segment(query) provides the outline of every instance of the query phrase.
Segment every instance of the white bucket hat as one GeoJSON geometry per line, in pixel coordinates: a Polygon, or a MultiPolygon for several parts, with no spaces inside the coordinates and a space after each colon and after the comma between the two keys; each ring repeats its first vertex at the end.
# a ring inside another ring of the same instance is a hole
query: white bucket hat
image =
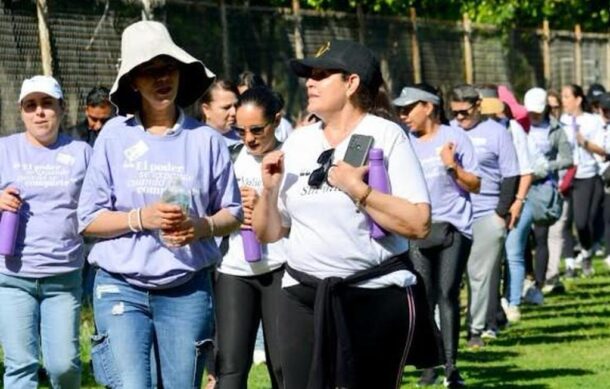
{"type": "Polygon", "coordinates": [[[168,55],[182,64],[180,68],[180,82],[176,99],[176,105],[185,107],[195,102],[209,87],[215,79],[215,75],[201,62],[176,45],[173,41],[167,29],[163,24],[153,21],[139,21],[127,27],[122,33],[121,48],[121,62],[118,74],[110,93],[110,100],[117,107],[120,114],[133,113],[139,109],[140,97],[138,92],[134,91],[130,83],[131,81],[127,75],[136,67],[162,55],[168,55]]]}

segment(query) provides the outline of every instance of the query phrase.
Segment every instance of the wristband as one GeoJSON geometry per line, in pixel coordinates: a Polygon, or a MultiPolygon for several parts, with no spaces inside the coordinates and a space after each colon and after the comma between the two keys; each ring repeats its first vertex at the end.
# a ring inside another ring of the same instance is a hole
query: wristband
{"type": "Polygon", "coordinates": [[[139,230],[139,231],[143,231],[144,230],[143,226],[142,217],[142,208],[138,208],[137,211],[137,219],[139,230]]]}
{"type": "Polygon", "coordinates": [[[355,204],[357,208],[365,207],[366,205],[366,201],[373,189],[372,188],[370,185],[367,185],[367,188],[363,196],[356,200],[355,204]]]}
{"type": "Polygon", "coordinates": [[[526,199],[523,197],[515,196],[515,198],[516,200],[521,202],[524,203],[525,203],[526,199]]]}
{"type": "Polygon", "coordinates": [[[213,217],[207,216],[204,218],[207,220],[209,227],[209,233],[210,237],[214,237],[215,229],[215,224],[212,218],[213,217]]]}
{"type": "Polygon", "coordinates": [[[128,212],[128,219],[127,221],[129,229],[134,233],[136,233],[138,232],[137,228],[132,225],[132,213],[138,211],[135,209],[133,209],[128,212]]]}
{"type": "Polygon", "coordinates": [[[457,168],[457,164],[455,162],[449,165],[445,166],[445,168],[448,173],[455,172],[457,168]]]}

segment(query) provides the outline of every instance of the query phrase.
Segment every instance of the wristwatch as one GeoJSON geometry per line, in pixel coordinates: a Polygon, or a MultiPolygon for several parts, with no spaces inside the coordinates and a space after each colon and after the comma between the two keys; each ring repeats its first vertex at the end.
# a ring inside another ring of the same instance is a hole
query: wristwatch
{"type": "Polygon", "coordinates": [[[455,162],[449,165],[446,165],[445,168],[448,174],[449,173],[456,172],[456,170],[457,166],[455,162]]]}

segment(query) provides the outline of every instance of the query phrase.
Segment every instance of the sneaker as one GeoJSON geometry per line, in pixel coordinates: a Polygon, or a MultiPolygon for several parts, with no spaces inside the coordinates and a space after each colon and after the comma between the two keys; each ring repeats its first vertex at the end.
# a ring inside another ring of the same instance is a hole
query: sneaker
{"type": "Polygon", "coordinates": [[[524,298],[530,289],[535,287],[535,281],[529,278],[525,278],[523,283],[522,296],[524,298]]]}
{"type": "Polygon", "coordinates": [[[535,305],[542,305],[544,301],[544,297],[541,290],[536,287],[534,287],[529,289],[523,299],[524,302],[535,305]]]}
{"type": "Polygon", "coordinates": [[[502,297],[501,300],[501,306],[504,311],[509,307],[509,303],[506,297],[502,297]]]}
{"type": "Polygon", "coordinates": [[[594,275],[595,271],[592,264],[592,260],[591,258],[587,258],[583,260],[582,265],[582,273],[583,277],[591,277],[594,275]]]}
{"type": "Polygon", "coordinates": [[[545,285],[542,289],[543,294],[560,294],[565,292],[565,288],[564,284],[560,281],[558,277],[553,277],[553,278],[545,281],[545,285]]]}
{"type": "Polygon", "coordinates": [[[508,306],[505,310],[508,321],[512,324],[519,322],[521,318],[521,314],[519,306],[508,306]]]}
{"type": "Polygon", "coordinates": [[[438,374],[436,372],[434,368],[427,368],[422,370],[422,373],[417,383],[417,387],[422,387],[435,385],[438,378],[438,374]]]}
{"type": "Polygon", "coordinates": [[[484,347],[485,343],[482,338],[481,335],[474,335],[474,334],[470,336],[470,338],[467,343],[467,348],[472,349],[479,349],[484,347]]]}
{"type": "Polygon", "coordinates": [[[496,330],[490,329],[486,329],[481,335],[481,337],[482,339],[491,340],[497,339],[498,333],[496,330]]]}
{"type": "Polygon", "coordinates": [[[564,276],[567,279],[572,279],[576,278],[577,274],[577,272],[575,268],[573,267],[567,267],[565,271],[564,276]]]}
{"type": "Polygon", "coordinates": [[[443,384],[446,388],[454,389],[461,388],[465,388],[466,386],[464,382],[457,369],[457,368],[452,367],[445,370],[445,376],[446,374],[443,384]]]}

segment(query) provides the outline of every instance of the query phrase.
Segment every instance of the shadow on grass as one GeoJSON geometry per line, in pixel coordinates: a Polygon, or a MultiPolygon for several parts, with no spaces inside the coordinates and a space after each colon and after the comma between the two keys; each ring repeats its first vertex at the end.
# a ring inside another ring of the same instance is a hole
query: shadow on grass
{"type": "Polygon", "coordinates": [[[488,366],[477,368],[467,368],[463,369],[466,377],[468,377],[468,382],[472,382],[472,387],[481,388],[517,387],[519,388],[540,389],[550,387],[546,384],[530,382],[535,380],[554,379],[564,377],[576,377],[596,374],[592,371],[583,369],[555,368],[529,370],[525,369],[515,368],[511,365],[505,365],[503,366],[488,366]]]}

